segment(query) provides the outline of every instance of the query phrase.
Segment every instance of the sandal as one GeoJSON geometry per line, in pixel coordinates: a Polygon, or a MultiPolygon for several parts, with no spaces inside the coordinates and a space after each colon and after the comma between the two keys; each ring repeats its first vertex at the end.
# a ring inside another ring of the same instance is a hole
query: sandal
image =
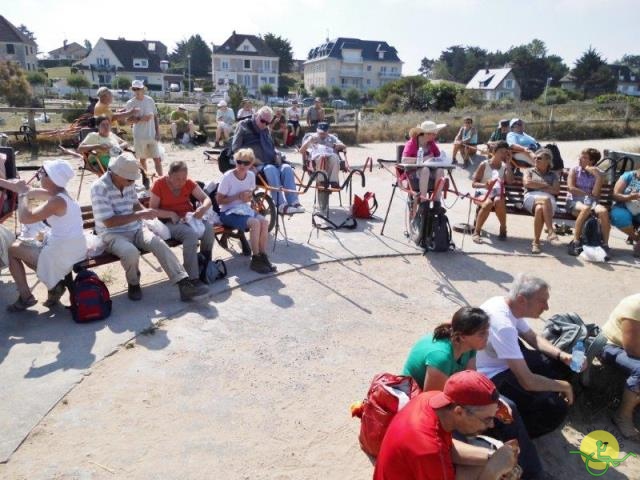
{"type": "Polygon", "coordinates": [[[30,307],[36,305],[37,301],[33,295],[29,295],[31,296],[24,300],[19,296],[17,300],[14,303],[7,306],[7,311],[11,313],[15,313],[23,311],[30,307]]]}
{"type": "Polygon", "coordinates": [[[534,254],[540,254],[541,252],[541,250],[540,243],[536,242],[533,242],[531,248],[531,253],[534,254]]]}
{"type": "Polygon", "coordinates": [[[500,228],[499,234],[498,236],[498,240],[505,241],[507,238],[507,232],[506,228],[500,228]]]}
{"type": "Polygon", "coordinates": [[[556,242],[559,240],[558,235],[554,232],[552,232],[547,235],[547,241],[550,242],[556,242]]]}
{"type": "Polygon", "coordinates": [[[472,236],[472,241],[477,244],[481,244],[482,242],[480,234],[476,233],[473,233],[472,236]]]}

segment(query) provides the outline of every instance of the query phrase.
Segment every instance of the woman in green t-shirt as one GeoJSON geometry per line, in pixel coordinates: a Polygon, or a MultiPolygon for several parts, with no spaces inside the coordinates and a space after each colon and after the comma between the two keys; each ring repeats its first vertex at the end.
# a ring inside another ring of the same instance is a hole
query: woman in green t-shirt
{"type": "Polygon", "coordinates": [[[474,307],[463,307],[455,312],[450,323],[444,323],[435,328],[433,333],[423,337],[412,347],[403,370],[403,375],[411,375],[424,391],[437,390],[441,391],[448,377],[454,373],[464,370],[476,370],[475,359],[476,351],[484,348],[487,343],[489,331],[489,317],[482,309],[474,307]]]}

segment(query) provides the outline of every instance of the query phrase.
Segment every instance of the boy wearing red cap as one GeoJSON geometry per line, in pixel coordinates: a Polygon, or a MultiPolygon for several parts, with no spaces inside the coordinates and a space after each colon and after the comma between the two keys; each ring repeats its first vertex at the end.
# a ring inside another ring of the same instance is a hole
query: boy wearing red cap
{"type": "Polygon", "coordinates": [[[456,450],[451,434],[454,430],[464,435],[475,435],[493,426],[499,402],[496,387],[487,377],[475,371],[467,370],[452,375],[447,381],[442,392],[425,392],[412,399],[394,418],[385,435],[375,467],[374,480],[453,480],[457,478],[496,479],[511,471],[517,463],[518,450],[509,444],[505,444],[493,453],[483,448],[467,449],[463,453],[456,450]]]}

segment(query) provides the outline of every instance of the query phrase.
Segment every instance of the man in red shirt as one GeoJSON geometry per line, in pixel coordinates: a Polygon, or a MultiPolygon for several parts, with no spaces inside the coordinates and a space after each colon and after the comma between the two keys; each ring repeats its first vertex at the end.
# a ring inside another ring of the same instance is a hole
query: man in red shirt
{"type": "Polygon", "coordinates": [[[510,472],[517,463],[518,449],[512,444],[507,443],[494,452],[484,449],[465,446],[464,450],[458,450],[452,441],[451,432],[455,430],[464,435],[475,435],[493,426],[494,418],[498,409],[498,393],[494,384],[485,376],[475,371],[467,370],[450,376],[441,392],[432,391],[423,393],[414,398],[395,416],[384,437],[374,472],[374,480],[452,480],[463,478],[486,480],[499,478],[504,474],[510,472]]]}

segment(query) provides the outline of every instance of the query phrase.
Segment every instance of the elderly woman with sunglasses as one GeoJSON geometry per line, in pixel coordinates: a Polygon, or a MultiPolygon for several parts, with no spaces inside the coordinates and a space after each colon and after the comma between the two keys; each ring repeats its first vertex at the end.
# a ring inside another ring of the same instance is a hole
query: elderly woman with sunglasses
{"type": "Polygon", "coordinates": [[[49,308],[57,304],[65,289],[63,279],[71,271],[74,264],[86,258],[86,243],[83,230],[83,222],[79,204],[68,193],[65,188],[67,184],[74,176],[74,171],[69,163],[61,159],[45,161],[37,176],[41,183],[41,188],[32,188],[23,182],[14,183],[12,189],[19,193],[18,216],[20,223],[29,225],[46,220],[50,227],[50,231],[41,244],[33,240],[17,240],[9,249],[9,269],[18,289],[19,298],[6,308],[10,312],[22,311],[38,303],[29,288],[26,277],[25,265],[36,271],[37,277],[48,289],[48,298],[44,305],[49,308]],[[37,200],[42,203],[33,209],[29,205],[29,200],[37,200]]]}
{"type": "Polygon", "coordinates": [[[526,170],[523,179],[523,184],[525,193],[523,207],[534,215],[534,237],[531,249],[531,253],[537,254],[541,253],[540,241],[543,225],[547,228],[549,242],[557,241],[557,236],[554,231],[552,220],[556,206],[556,197],[560,190],[558,175],[551,170],[552,154],[550,150],[544,148],[536,151],[534,156],[535,166],[526,170]]]}
{"type": "Polygon", "coordinates": [[[236,167],[232,170],[225,172],[218,187],[216,199],[220,207],[220,219],[223,224],[232,228],[250,231],[250,242],[252,253],[250,269],[262,274],[266,274],[276,271],[276,267],[272,265],[266,254],[268,243],[268,221],[251,208],[251,202],[256,184],[255,175],[252,169],[255,159],[253,151],[249,148],[237,150],[234,156],[236,167]]]}

